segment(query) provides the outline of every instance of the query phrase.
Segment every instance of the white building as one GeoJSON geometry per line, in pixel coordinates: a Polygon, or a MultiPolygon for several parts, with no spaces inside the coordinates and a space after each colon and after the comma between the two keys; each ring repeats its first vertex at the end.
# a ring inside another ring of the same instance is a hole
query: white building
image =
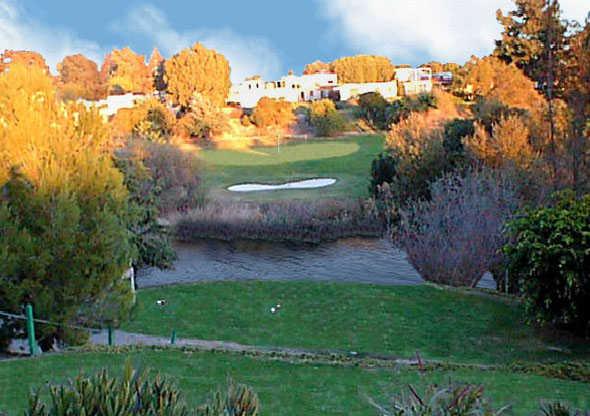
{"type": "Polygon", "coordinates": [[[117,113],[119,109],[126,108],[132,108],[138,102],[146,99],[146,96],[136,94],[129,93],[122,95],[112,95],[98,101],[82,100],[82,101],[87,107],[92,106],[96,106],[99,110],[99,112],[103,118],[107,119],[117,113]]]}
{"type": "Polygon", "coordinates": [[[338,85],[338,79],[336,73],[326,72],[298,76],[291,74],[284,76],[278,81],[268,82],[259,77],[254,77],[232,87],[227,102],[238,104],[244,108],[254,108],[262,97],[267,97],[277,99],[283,99],[290,102],[311,101],[327,98],[339,100],[346,100],[368,92],[378,92],[387,99],[394,99],[400,95],[400,86],[405,95],[409,95],[432,91],[432,73],[430,68],[398,68],[395,74],[395,79],[387,82],[361,83],[347,83],[338,85]]]}
{"type": "Polygon", "coordinates": [[[432,72],[431,68],[425,67],[420,68],[397,68],[395,71],[395,78],[399,83],[404,95],[412,95],[431,92],[433,87],[432,78],[432,72]]]}
{"type": "Polygon", "coordinates": [[[365,93],[374,92],[378,92],[385,98],[389,100],[395,99],[398,95],[397,81],[390,81],[388,82],[362,83],[348,83],[340,85],[335,89],[339,92],[340,100],[344,101],[358,96],[365,93]]]}
{"type": "Polygon", "coordinates": [[[278,81],[268,82],[259,77],[255,77],[247,80],[239,84],[232,85],[228,99],[228,103],[238,103],[244,108],[253,108],[262,97],[267,97],[277,99],[283,99],[290,102],[307,101],[317,100],[330,97],[330,91],[334,90],[337,84],[337,75],[333,73],[318,73],[299,76],[291,74],[284,76],[278,81]]]}

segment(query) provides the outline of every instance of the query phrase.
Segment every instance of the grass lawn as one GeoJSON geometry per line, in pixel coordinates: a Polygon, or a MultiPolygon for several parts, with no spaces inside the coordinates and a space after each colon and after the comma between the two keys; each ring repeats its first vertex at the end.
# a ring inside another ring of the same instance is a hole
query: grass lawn
{"type": "Polygon", "coordinates": [[[373,286],[362,284],[346,284],[302,282],[211,282],[191,285],[182,285],[140,290],[138,294],[138,305],[135,318],[124,326],[124,330],[168,336],[175,327],[179,337],[234,341],[247,344],[382,353],[410,358],[418,350],[423,357],[459,362],[506,363],[517,360],[534,361],[590,358],[590,346],[586,343],[542,337],[524,323],[520,306],[486,296],[441,289],[431,286],[373,286]],[[164,298],[169,302],[164,313],[156,304],[156,300],[164,298]],[[274,315],[268,310],[276,303],[283,304],[280,312],[274,315]]]}
{"type": "Polygon", "coordinates": [[[22,414],[29,390],[42,386],[45,382],[60,383],[82,371],[88,375],[104,367],[119,373],[128,359],[137,367],[149,367],[171,377],[183,391],[185,397],[190,404],[200,404],[214,388],[224,384],[228,376],[253,387],[259,394],[263,408],[262,415],[270,416],[317,415],[378,415],[366,402],[367,395],[381,402],[387,402],[386,397],[406,389],[407,384],[411,383],[418,388],[431,383],[446,383],[450,377],[453,381],[461,382],[482,383],[495,406],[512,404],[515,415],[529,415],[537,411],[540,399],[558,399],[567,400],[577,407],[590,407],[590,385],[585,383],[551,379],[533,375],[513,374],[505,372],[468,370],[452,371],[442,371],[420,374],[415,370],[403,369],[396,371],[325,365],[296,364],[258,359],[229,354],[190,352],[145,349],[130,353],[71,353],[24,360],[0,361],[0,410],[8,410],[10,415],[22,414]]]}
{"type": "Polygon", "coordinates": [[[384,140],[381,135],[347,137],[338,139],[315,139],[304,142],[296,141],[281,145],[279,152],[276,147],[257,147],[247,150],[226,150],[210,149],[201,151],[199,155],[205,163],[205,182],[212,197],[239,200],[266,201],[280,199],[354,198],[367,197],[371,162],[376,155],[383,150],[384,140]],[[316,177],[330,177],[339,180],[335,185],[319,189],[262,192],[238,194],[227,191],[227,187],[234,184],[249,182],[278,183],[316,177]]]}

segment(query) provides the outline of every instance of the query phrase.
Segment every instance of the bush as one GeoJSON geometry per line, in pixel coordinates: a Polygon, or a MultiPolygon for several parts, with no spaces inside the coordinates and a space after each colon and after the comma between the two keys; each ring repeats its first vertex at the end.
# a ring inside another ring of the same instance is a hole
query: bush
{"type": "Polygon", "coordinates": [[[215,106],[211,101],[201,94],[195,93],[192,98],[188,109],[178,121],[175,130],[176,135],[184,139],[192,138],[210,140],[213,136],[221,134],[229,129],[229,122],[228,118],[219,107],[215,106]]]}
{"type": "Polygon", "coordinates": [[[162,143],[168,142],[171,133],[176,121],[174,116],[170,110],[156,98],[151,98],[138,102],[133,108],[122,108],[114,115],[110,122],[112,136],[120,140],[126,139],[133,135],[135,137],[162,143]]]}
{"type": "Polygon", "coordinates": [[[563,402],[552,402],[548,403],[543,403],[541,406],[540,416],[590,416],[590,411],[585,411],[578,409],[573,408],[572,406],[567,403],[563,402]]]}
{"type": "Polygon", "coordinates": [[[382,152],[372,161],[371,168],[371,180],[369,189],[373,196],[377,196],[379,186],[385,183],[392,183],[397,173],[396,166],[397,160],[386,152],[382,152]]]}
{"type": "Polygon", "coordinates": [[[258,102],[256,107],[253,112],[251,119],[257,127],[262,128],[274,127],[283,128],[289,127],[295,120],[292,105],[291,103],[283,100],[278,100],[266,97],[262,97],[258,102]]]}
{"type": "Polygon", "coordinates": [[[325,137],[328,136],[336,136],[344,130],[346,126],[346,121],[342,115],[337,111],[333,101],[328,99],[321,100],[312,102],[309,111],[308,116],[310,123],[314,128],[317,136],[325,137]]]}
{"type": "Polygon", "coordinates": [[[474,135],[475,131],[474,122],[473,120],[459,119],[455,119],[446,123],[444,127],[444,132],[443,147],[448,156],[458,159],[462,159],[465,153],[464,148],[464,143],[465,139],[474,135]]]}
{"type": "Polygon", "coordinates": [[[430,183],[436,180],[452,167],[447,158],[443,146],[443,129],[431,125],[430,121],[423,115],[418,113],[412,113],[408,118],[403,120],[398,125],[393,125],[386,138],[386,142],[390,156],[396,160],[396,167],[397,171],[391,184],[391,190],[396,204],[401,207],[411,200],[428,199],[430,191],[430,183]]]}
{"type": "Polygon", "coordinates": [[[526,309],[532,321],[542,324],[550,324],[570,330],[577,334],[584,336],[590,336],[590,249],[590,196],[577,200],[568,192],[559,195],[557,205],[528,211],[521,217],[511,222],[509,228],[512,241],[504,249],[509,261],[510,280],[521,290],[524,297],[526,309]]]}
{"type": "Polygon", "coordinates": [[[396,237],[397,244],[406,251],[410,262],[425,280],[448,285],[475,287],[486,271],[496,271],[504,261],[500,251],[505,241],[503,230],[505,222],[510,219],[518,208],[518,200],[515,188],[511,181],[491,171],[469,171],[464,177],[456,173],[446,175],[430,185],[431,200],[414,202],[401,212],[401,221],[396,237]]]}
{"type": "Polygon", "coordinates": [[[429,386],[423,394],[419,394],[412,386],[408,386],[409,393],[393,397],[389,406],[381,406],[373,402],[372,403],[382,416],[470,416],[474,415],[491,416],[500,415],[506,412],[510,407],[505,406],[497,410],[493,409],[489,401],[484,395],[484,390],[483,386],[464,384],[451,383],[443,387],[435,385],[429,386]]]}
{"type": "Polygon", "coordinates": [[[121,377],[113,377],[105,369],[95,375],[87,377],[81,375],[63,385],[54,385],[49,387],[49,403],[42,402],[40,390],[34,392],[29,399],[29,406],[25,413],[28,416],[58,416],[81,415],[106,416],[133,415],[142,416],[255,416],[259,414],[259,405],[257,396],[249,387],[230,382],[227,392],[216,392],[211,402],[193,410],[188,407],[182,394],[174,384],[158,375],[153,378],[149,377],[149,373],[137,371],[127,364],[121,377]]]}

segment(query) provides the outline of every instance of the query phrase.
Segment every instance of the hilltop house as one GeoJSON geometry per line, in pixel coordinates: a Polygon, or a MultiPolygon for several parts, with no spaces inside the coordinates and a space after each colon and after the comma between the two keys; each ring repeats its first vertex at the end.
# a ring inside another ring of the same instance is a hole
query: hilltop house
{"type": "Polygon", "coordinates": [[[361,83],[350,83],[338,84],[337,74],[330,72],[322,72],[298,76],[291,73],[277,81],[266,82],[259,76],[250,78],[239,84],[232,85],[227,102],[239,105],[243,108],[253,108],[262,97],[267,97],[277,99],[283,99],[290,102],[311,101],[327,98],[335,100],[347,100],[367,92],[378,92],[387,99],[394,99],[401,95],[409,95],[432,91],[432,73],[430,68],[398,68],[396,72],[395,79],[387,82],[361,83]]]}

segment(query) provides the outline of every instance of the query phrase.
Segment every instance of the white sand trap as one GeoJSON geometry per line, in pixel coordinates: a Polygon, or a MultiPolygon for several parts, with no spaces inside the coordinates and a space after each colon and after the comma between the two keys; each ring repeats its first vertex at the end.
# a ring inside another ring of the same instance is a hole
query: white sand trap
{"type": "Polygon", "coordinates": [[[332,185],[336,182],[336,179],[330,178],[318,178],[314,179],[290,182],[275,185],[251,183],[245,184],[233,185],[227,188],[229,191],[236,192],[268,191],[277,190],[304,189],[309,189],[320,188],[332,185]]]}

